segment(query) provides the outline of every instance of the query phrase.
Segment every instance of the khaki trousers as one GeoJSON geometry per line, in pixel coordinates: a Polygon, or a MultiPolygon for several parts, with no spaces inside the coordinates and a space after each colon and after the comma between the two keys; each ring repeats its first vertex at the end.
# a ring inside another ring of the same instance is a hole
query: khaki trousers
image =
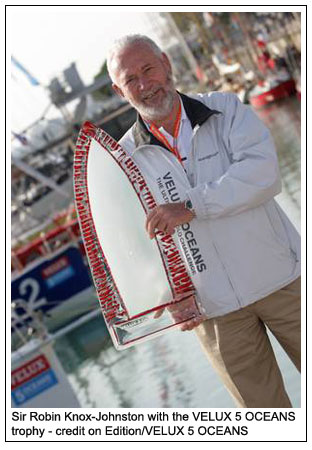
{"type": "Polygon", "coordinates": [[[301,318],[300,306],[301,290],[301,281],[300,277],[287,286],[252,304],[239,310],[220,317],[210,319],[205,321],[195,329],[205,353],[233,398],[238,407],[255,408],[287,408],[292,407],[284,386],[283,380],[266,329],[266,325],[279,342],[299,371],[300,371],[301,330],[300,326],[301,318]]]}

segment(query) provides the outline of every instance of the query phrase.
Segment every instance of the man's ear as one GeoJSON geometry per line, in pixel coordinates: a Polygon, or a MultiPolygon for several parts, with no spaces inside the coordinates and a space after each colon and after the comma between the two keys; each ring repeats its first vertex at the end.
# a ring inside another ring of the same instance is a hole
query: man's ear
{"type": "Polygon", "coordinates": [[[124,95],[122,91],[117,85],[113,83],[112,86],[113,89],[117,94],[118,95],[123,98],[124,96],[124,95]]]}
{"type": "Polygon", "coordinates": [[[171,74],[172,72],[172,67],[169,59],[166,53],[162,53],[162,60],[167,69],[168,69],[171,74]]]}

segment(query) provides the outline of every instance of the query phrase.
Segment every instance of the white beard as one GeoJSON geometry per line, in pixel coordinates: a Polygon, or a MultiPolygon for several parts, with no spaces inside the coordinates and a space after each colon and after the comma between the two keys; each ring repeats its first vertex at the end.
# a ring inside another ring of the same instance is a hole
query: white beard
{"type": "Polygon", "coordinates": [[[174,103],[176,92],[172,78],[171,74],[168,74],[167,80],[169,89],[166,96],[164,98],[161,105],[157,106],[147,106],[141,103],[137,104],[129,101],[132,106],[136,109],[143,118],[147,120],[152,121],[160,120],[168,116],[172,110],[174,103]]]}
{"type": "Polygon", "coordinates": [[[174,103],[174,95],[172,92],[168,92],[163,101],[161,105],[157,106],[146,106],[141,104],[137,104],[131,103],[134,108],[138,111],[143,118],[151,121],[155,120],[159,120],[163,118],[168,116],[172,110],[174,103]]]}

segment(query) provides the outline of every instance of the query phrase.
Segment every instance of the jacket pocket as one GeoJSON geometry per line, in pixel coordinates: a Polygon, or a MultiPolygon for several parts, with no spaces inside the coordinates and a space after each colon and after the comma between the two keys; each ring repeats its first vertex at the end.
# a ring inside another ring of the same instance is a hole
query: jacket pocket
{"type": "Polygon", "coordinates": [[[273,236],[280,245],[288,252],[294,257],[294,252],[291,248],[290,240],[287,232],[282,221],[278,211],[274,202],[269,202],[265,205],[263,205],[263,208],[269,223],[273,236]]]}
{"type": "Polygon", "coordinates": [[[280,284],[291,276],[296,266],[295,258],[290,248],[289,242],[283,225],[272,219],[265,209],[265,204],[237,215],[216,220],[213,223],[213,234],[220,250],[220,256],[224,261],[235,290],[241,299],[248,298],[280,284]]]}

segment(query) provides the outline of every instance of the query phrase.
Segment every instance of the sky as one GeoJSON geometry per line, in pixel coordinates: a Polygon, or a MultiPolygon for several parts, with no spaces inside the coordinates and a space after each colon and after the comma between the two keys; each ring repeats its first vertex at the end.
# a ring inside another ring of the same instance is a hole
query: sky
{"type": "MultiPolygon", "coordinates": [[[[9,54],[14,56],[42,85],[33,87],[22,72],[12,66],[11,83],[11,118],[12,130],[19,133],[39,117],[50,102],[46,90],[42,86],[46,86],[53,77],[58,75],[74,61],[82,78],[86,84],[92,83],[94,75],[98,72],[105,59],[106,53],[113,40],[124,34],[137,32],[146,33],[155,38],[152,28],[151,12],[148,17],[144,12],[127,11],[121,7],[115,12],[110,11],[104,7],[89,7],[85,8],[73,7],[13,7],[8,8],[9,54]]],[[[53,115],[53,107],[48,114],[53,115]]]]}
{"type": "MultiPolygon", "coordinates": [[[[8,113],[11,118],[11,127],[13,131],[19,133],[39,118],[50,102],[45,87],[53,77],[58,75],[74,61],[83,80],[87,84],[92,82],[94,76],[99,70],[105,59],[107,50],[113,40],[122,35],[129,33],[144,33],[157,40],[155,33],[155,18],[158,9],[170,11],[176,7],[138,7],[112,6],[8,6],[7,11],[7,78],[10,82],[8,100],[9,105],[8,113]],[[35,77],[40,81],[41,86],[33,87],[22,73],[14,67],[12,71],[13,78],[10,73],[11,69],[10,58],[11,54],[35,77]]],[[[206,6],[184,7],[182,10],[220,10],[220,7],[210,7],[206,6]]],[[[60,113],[52,108],[48,111],[50,117],[60,113]]],[[[280,8],[274,5],[274,11],[280,8]]],[[[264,9],[260,5],[257,10],[264,9]]],[[[265,6],[266,11],[271,7],[265,6]]],[[[228,6],[223,8],[228,11],[228,6]]],[[[248,6],[247,10],[253,9],[248,6]]]]}

